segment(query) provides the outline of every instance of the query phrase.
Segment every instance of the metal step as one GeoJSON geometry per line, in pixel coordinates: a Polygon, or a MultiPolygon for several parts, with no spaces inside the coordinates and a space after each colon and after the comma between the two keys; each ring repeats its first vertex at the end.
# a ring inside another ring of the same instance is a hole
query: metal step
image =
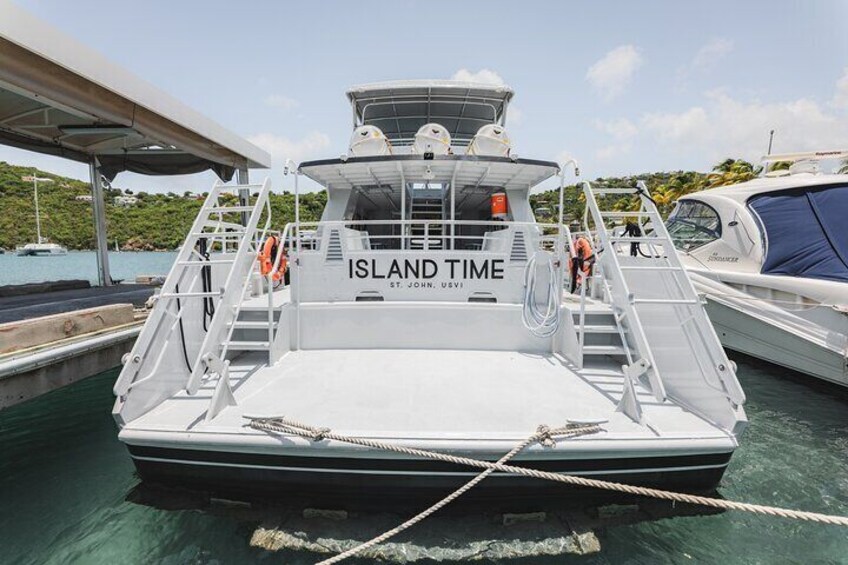
{"type": "Polygon", "coordinates": [[[203,266],[204,265],[227,264],[231,264],[235,260],[223,259],[211,259],[209,260],[201,260],[183,261],[179,261],[178,265],[184,266],[199,265],[203,266]]]}
{"type": "Polygon", "coordinates": [[[642,236],[638,237],[618,236],[614,236],[608,239],[612,242],[623,242],[657,244],[661,244],[666,245],[670,243],[666,238],[656,237],[646,237],[642,236]]]}
{"type": "Polygon", "coordinates": [[[701,303],[697,300],[681,299],[634,299],[633,302],[635,304],[648,304],[661,305],[665,304],[674,305],[696,305],[701,303]]]}
{"type": "Polygon", "coordinates": [[[226,232],[192,232],[189,234],[190,236],[203,237],[212,239],[225,238],[223,237],[230,238],[240,237],[244,235],[244,231],[228,231],[226,232]]]}
{"type": "Polygon", "coordinates": [[[222,207],[203,208],[203,213],[229,213],[246,212],[250,212],[254,210],[254,206],[226,206],[222,207]]]}
{"type": "Polygon", "coordinates": [[[653,214],[650,212],[640,212],[636,211],[632,212],[608,211],[598,211],[602,217],[615,218],[623,218],[636,216],[637,217],[649,217],[653,214]]]}
{"type": "Polygon", "coordinates": [[[645,271],[683,271],[684,269],[678,267],[662,265],[627,265],[619,267],[623,271],[631,270],[636,271],[642,270],[645,271]]]}
{"type": "Polygon", "coordinates": [[[261,351],[268,350],[270,346],[268,341],[230,341],[225,343],[229,351],[261,351]]]}
{"type": "MultiPolygon", "coordinates": [[[[267,320],[263,321],[255,320],[238,320],[229,323],[227,327],[232,326],[236,329],[254,329],[263,330],[268,329],[269,323],[267,320]]],[[[278,325],[278,320],[275,320],[270,326],[275,329],[278,325]]]]}
{"type": "Polygon", "coordinates": [[[584,328],[577,327],[576,331],[579,332],[583,331],[587,334],[618,334],[618,328],[613,325],[586,325],[582,327],[584,328]]]}
{"type": "Polygon", "coordinates": [[[596,188],[592,187],[592,193],[601,195],[606,194],[636,194],[639,190],[635,188],[596,188]]]}
{"type": "Polygon", "coordinates": [[[200,297],[207,298],[211,297],[216,298],[221,297],[223,293],[223,288],[219,291],[215,292],[191,292],[169,293],[160,293],[158,296],[161,298],[193,298],[200,297]]]}
{"type": "Polygon", "coordinates": [[[620,345],[584,345],[583,350],[583,355],[612,355],[610,356],[619,355],[625,355],[626,353],[625,348],[620,345]]]}

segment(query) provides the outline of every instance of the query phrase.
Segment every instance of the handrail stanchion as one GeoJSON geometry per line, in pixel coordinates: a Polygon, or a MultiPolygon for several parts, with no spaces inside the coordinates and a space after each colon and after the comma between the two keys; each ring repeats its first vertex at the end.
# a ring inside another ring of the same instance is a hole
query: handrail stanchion
{"type": "Polygon", "coordinates": [[[299,172],[297,167],[293,161],[290,159],[286,161],[285,174],[292,173],[294,177],[295,201],[295,223],[294,234],[295,252],[293,261],[297,281],[293,289],[293,296],[295,307],[295,350],[300,349],[301,322],[300,309],[300,290],[301,282],[300,277],[301,273],[300,268],[300,246],[301,232],[299,204],[299,185],[298,180],[299,172]]]}

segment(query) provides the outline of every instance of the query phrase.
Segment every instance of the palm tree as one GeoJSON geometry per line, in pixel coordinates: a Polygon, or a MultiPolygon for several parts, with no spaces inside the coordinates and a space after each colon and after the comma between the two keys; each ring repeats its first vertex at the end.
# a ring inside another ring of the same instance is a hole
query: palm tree
{"type": "Polygon", "coordinates": [[[739,159],[726,159],[713,168],[713,172],[709,176],[708,183],[710,187],[714,187],[725,186],[747,181],[753,179],[762,171],[762,167],[756,166],[749,162],[739,159]]]}
{"type": "Polygon", "coordinates": [[[848,158],[846,158],[842,163],[838,171],[839,174],[848,174],[848,158]]]}

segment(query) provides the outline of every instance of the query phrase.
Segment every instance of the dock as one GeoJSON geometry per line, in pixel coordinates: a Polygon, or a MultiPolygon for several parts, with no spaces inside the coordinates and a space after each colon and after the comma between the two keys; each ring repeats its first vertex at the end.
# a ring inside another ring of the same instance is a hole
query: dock
{"type": "Polygon", "coordinates": [[[85,281],[56,281],[45,283],[0,287],[0,410],[118,366],[123,355],[131,349],[146,317],[145,304],[154,292],[154,287],[137,284],[123,284],[106,287],[92,287],[85,281]]]}

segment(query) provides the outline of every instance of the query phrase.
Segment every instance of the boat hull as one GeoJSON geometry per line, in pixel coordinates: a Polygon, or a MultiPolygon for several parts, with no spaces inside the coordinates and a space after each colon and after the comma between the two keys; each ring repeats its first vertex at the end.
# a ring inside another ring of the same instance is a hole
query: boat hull
{"type": "MultiPolygon", "coordinates": [[[[258,495],[307,503],[362,507],[373,504],[395,506],[414,501],[432,501],[457,488],[475,476],[481,470],[432,460],[385,458],[310,457],[234,452],[193,450],[129,445],[129,450],[140,476],[145,482],[177,486],[229,495],[258,495]]],[[[728,465],[732,452],[672,456],[525,461],[516,461],[515,465],[539,470],[635,485],[690,492],[709,492],[717,487],[728,465]]],[[[564,499],[577,498],[603,498],[608,492],[579,488],[550,481],[505,474],[494,474],[462,498],[504,508],[538,507],[564,499]]]]}
{"type": "Polygon", "coordinates": [[[848,387],[848,357],[843,353],[816,343],[765,319],[710,299],[708,295],[706,308],[720,341],[725,348],[745,354],[755,358],[779,365],[833,384],[848,387]]]}

